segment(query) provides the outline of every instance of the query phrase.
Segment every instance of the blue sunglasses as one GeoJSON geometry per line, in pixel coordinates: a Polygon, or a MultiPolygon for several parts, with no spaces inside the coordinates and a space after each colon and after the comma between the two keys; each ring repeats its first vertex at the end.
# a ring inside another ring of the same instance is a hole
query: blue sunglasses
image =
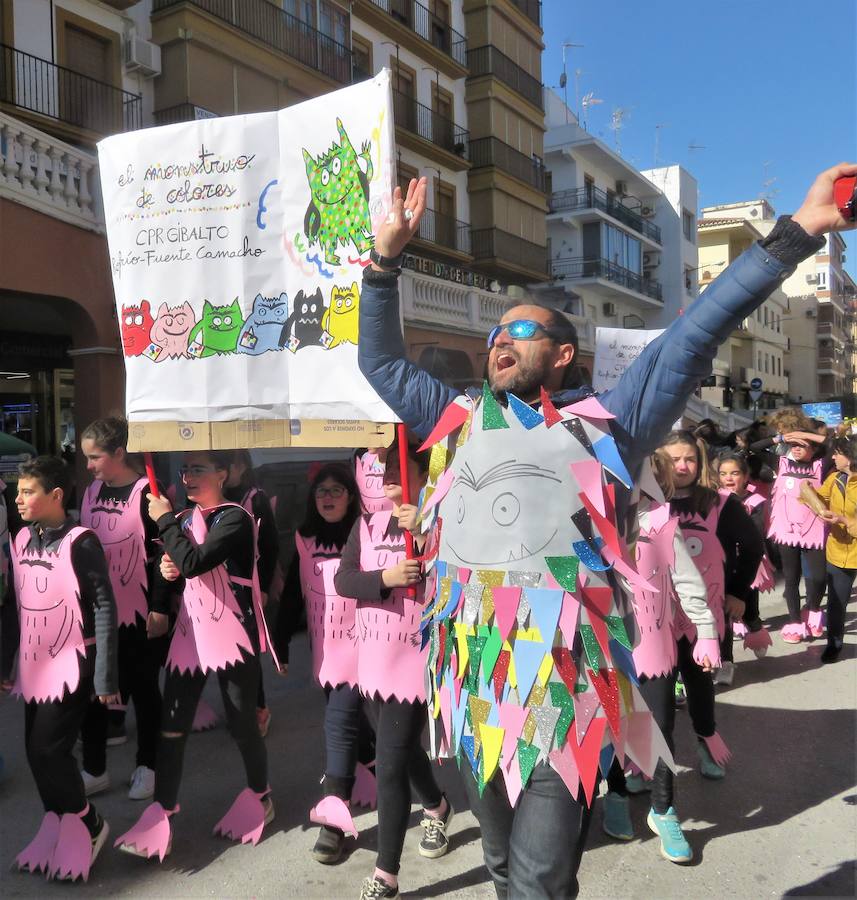
{"type": "Polygon", "coordinates": [[[487,339],[487,347],[491,350],[497,338],[503,331],[507,331],[511,339],[527,341],[539,339],[542,335],[558,341],[559,337],[554,330],[534,320],[521,319],[497,325],[489,333],[487,339]]]}

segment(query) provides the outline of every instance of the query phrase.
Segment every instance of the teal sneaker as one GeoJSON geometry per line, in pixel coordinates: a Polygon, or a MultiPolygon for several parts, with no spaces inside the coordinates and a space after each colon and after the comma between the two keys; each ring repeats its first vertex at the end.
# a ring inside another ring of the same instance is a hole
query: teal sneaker
{"type": "Polygon", "coordinates": [[[628,775],[626,778],[626,789],[630,795],[637,795],[651,791],[651,781],[640,775],[628,775]]]}
{"type": "Polygon", "coordinates": [[[634,837],[633,825],[630,818],[628,798],[612,791],[607,793],[603,799],[603,811],[602,826],[603,830],[608,836],[620,841],[631,841],[634,837]]]}
{"type": "Polygon", "coordinates": [[[725,778],[726,772],[725,768],[717,763],[713,758],[707,746],[703,740],[698,740],[697,749],[700,760],[700,773],[703,777],[714,780],[721,780],[725,778]]]}
{"type": "Polygon", "coordinates": [[[660,854],[670,862],[679,863],[686,863],[691,861],[693,856],[692,850],[685,837],[679,821],[673,807],[670,807],[665,814],[658,814],[652,809],[648,814],[647,823],[652,832],[660,838],[660,854]]]}

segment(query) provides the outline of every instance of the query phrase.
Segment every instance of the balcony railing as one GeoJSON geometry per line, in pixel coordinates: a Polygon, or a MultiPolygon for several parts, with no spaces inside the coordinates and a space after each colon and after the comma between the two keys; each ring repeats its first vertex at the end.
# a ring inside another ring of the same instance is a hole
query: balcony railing
{"type": "Polygon", "coordinates": [[[467,58],[471,77],[493,75],[520,95],[540,109],[544,109],[543,88],[541,82],[492,45],[486,45],[468,51],[467,58]]]}
{"type": "Polygon", "coordinates": [[[511,2],[527,16],[532,21],[537,25],[541,25],[541,4],[540,0],[511,0],[511,2]]]}
{"type": "Polygon", "coordinates": [[[351,50],[315,28],[266,0],[153,0],[153,13],[184,4],[190,4],[228,23],[259,41],[342,84],[351,83],[351,50]]]}
{"type": "Polygon", "coordinates": [[[473,229],[471,233],[472,253],[475,259],[497,259],[502,263],[510,264],[541,273],[547,272],[547,253],[545,247],[496,228],[486,228],[484,229],[473,229]]]}
{"type": "Polygon", "coordinates": [[[656,242],[661,243],[661,228],[643,218],[624,205],[618,198],[598,188],[586,186],[585,187],[553,193],[549,200],[549,212],[557,212],[571,210],[598,209],[656,242]]]}
{"type": "Polygon", "coordinates": [[[368,0],[375,6],[387,13],[395,20],[401,23],[414,32],[420,37],[450,57],[461,66],[467,66],[467,41],[465,36],[455,30],[446,22],[432,13],[428,8],[415,0],[368,0]]]}
{"type": "Polygon", "coordinates": [[[467,158],[469,132],[457,125],[451,120],[400,91],[393,90],[394,119],[396,125],[463,158],[467,158]]]}
{"type": "Polygon", "coordinates": [[[596,258],[559,258],[551,261],[551,275],[553,279],[601,278],[617,284],[658,301],[662,303],[662,286],[657,282],[642,276],[609,260],[596,258]]]}
{"type": "Polygon", "coordinates": [[[415,237],[468,255],[471,251],[470,224],[440,213],[428,208],[424,212],[415,237]]]}
{"type": "Polygon", "coordinates": [[[142,98],[137,95],[6,45],[0,43],[0,102],[103,135],[138,129],[142,126],[142,98]]]}
{"type": "Polygon", "coordinates": [[[486,137],[470,141],[470,159],[474,168],[489,166],[494,166],[543,192],[545,191],[546,179],[544,163],[536,157],[527,156],[509,145],[494,137],[486,137]]]}

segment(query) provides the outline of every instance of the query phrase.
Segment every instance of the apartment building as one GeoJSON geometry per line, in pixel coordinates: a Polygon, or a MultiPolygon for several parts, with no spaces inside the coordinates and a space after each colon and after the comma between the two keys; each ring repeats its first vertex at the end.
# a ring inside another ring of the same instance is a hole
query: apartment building
{"type": "MultiPolygon", "coordinates": [[[[788,297],[779,287],[768,298],[730,337],[719,349],[713,377],[703,391],[703,397],[718,407],[739,410],[769,410],[785,404],[789,393],[789,382],[786,356],[788,341],[786,330],[788,323],[788,297]],[[762,383],[762,395],[755,402],[750,392],[757,379],[762,383]]],[[[753,221],[757,217],[773,220],[773,209],[762,199],[748,209],[749,219],[721,207],[704,208],[697,224],[698,232],[700,288],[703,292],[722,271],[765,233],[753,221]],[[755,218],[749,210],[758,210],[755,218]]]]}
{"type": "Polygon", "coordinates": [[[73,424],[122,406],[122,369],[98,187],[96,141],[107,134],[154,125],[281,108],[336,89],[388,67],[392,70],[399,182],[421,174],[429,179],[429,207],[408,255],[400,285],[408,354],[447,381],[461,386],[480,379],[486,356],[484,337],[523,285],[546,278],[540,4],[534,0],[244,0],[0,0],[0,222],[5,237],[0,250],[0,343],[16,351],[3,357],[8,376],[0,374],[4,426],[52,452],[73,435],[73,424]]]}
{"type": "Polygon", "coordinates": [[[545,155],[550,187],[548,206],[549,281],[536,288],[540,296],[564,310],[578,326],[582,364],[590,369],[597,326],[628,328],[658,328],[667,326],[695,296],[695,283],[690,277],[696,268],[695,224],[696,214],[696,183],[688,173],[675,166],[643,173],[579,125],[576,117],[553,91],[546,91],[546,118],[545,155]]]}

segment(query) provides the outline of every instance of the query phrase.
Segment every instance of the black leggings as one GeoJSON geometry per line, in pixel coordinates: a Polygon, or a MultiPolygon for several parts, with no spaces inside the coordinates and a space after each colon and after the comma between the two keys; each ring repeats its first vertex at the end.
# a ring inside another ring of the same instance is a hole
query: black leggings
{"type": "Polygon", "coordinates": [[[373,702],[376,724],[376,768],[378,811],[378,849],[377,867],[391,874],[398,873],[410,811],[412,786],[424,809],[436,808],[442,801],[442,794],[435,780],[430,760],[421,743],[422,732],[427,722],[427,708],[425,702],[410,703],[392,700],[373,702]]]}
{"type": "Polygon", "coordinates": [[[692,658],[692,645],[687,638],[681,638],[677,643],[677,666],[685,688],[688,710],[695,733],[701,738],[710,737],[716,732],[714,704],[715,698],[713,681],[710,673],[705,672],[692,658]]]}
{"type": "Polygon", "coordinates": [[[375,755],[373,733],[363,709],[363,698],[357,687],[341,684],[334,688],[325,687],[326,703],[324,724],[326,759],[324,783],[324,794],[339,797],[344,800],[350,800],[354,782],[357,762],[372,763],[375,755]]]}
{"type": "Polygon", "coordinates": [[[784,578],[784,596],[786,600],[790,623],[801,623],[799,585],[802,573],[802,560],[806,565],[805,587],[806,591],[806,603],[810,611],[816,611],[820,609],[826,586],[826,562],[824,549],[810,549],[782,544],[778,544],[784,578]]]}
{"type": "MultiPolygon", "coordinates": [[[[157,753],[155,799],[167,810],[175,809],[181,779],[185,746],[197,706],[207,679],[207,674],[198,671],[192,674],[182,674],[167,668],[163,700],[162,731],[157,753]]],[[[256,709],[260,671],[260,662],[257,656],[245,656],[243,662],[216,672],[226,716],[227,728],[237,745],[243,760],[248,786],[259,794],[268,790],[267,754],[264,741],[259,732],[256,709]]]]}
{"type": "Polygon", "coordinates": [[[828,589],[827,614],[827,639],[828,645],[841,647],[844,635],[844,619],[846,606],[851,596],[857,570],[853,568],[843,568],[827,563],[828,589]]]}

